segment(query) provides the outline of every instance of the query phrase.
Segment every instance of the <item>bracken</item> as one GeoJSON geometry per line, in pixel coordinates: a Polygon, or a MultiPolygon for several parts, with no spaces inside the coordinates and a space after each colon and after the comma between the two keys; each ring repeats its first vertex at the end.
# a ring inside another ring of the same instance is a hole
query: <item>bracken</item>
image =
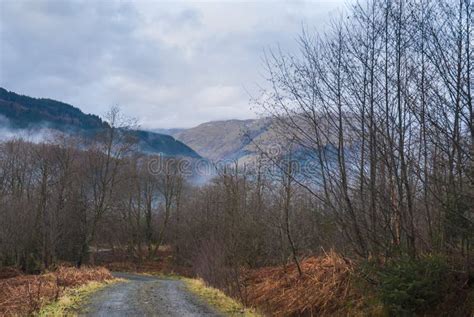
{"type": "Polygon", "coordinates": [[[7,316],[30,315],[39,310],[41,306],[59,298],[66,288],[77,287],[88,283],[92,281],[102,281],[114,279],[107,269],[99,267],[95,268],[84,267],[80,268],[60,266],[54,271],[39,275],[21,275],[16,277],[0,280],[0,316],[7,316]]]}
{"type": "Polygon", "coordinates": [[[347,310],[347,302],[356,303],[360,301],[360,297],[351,291],[351,275],[355,265],[349,260],[332,251],[325,255],[318,257],[312,257],[302,260],[300,264],[303,272],[303,276],[299,275],[296,265],[292,264],[285,267],[274,267],[264,268],[247,272],[247,277],[245,281],[249,304],[264,310],[271,316],[324,316],[344,314],[347,310]]]}

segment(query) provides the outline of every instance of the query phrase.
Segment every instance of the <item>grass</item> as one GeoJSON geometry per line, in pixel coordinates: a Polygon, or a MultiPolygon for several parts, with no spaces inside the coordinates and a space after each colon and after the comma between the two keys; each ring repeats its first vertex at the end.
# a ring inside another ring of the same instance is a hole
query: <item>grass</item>
{"type": "Polygon", "coordinates": [[[120,281],[120,279],[111,280],[100,282],[93,281],[81,286],[75,288],[67,289],[63,295],[56,301],[46,305],[42,307],[38,313],[34,315],[39,317],[62,316],[72,316],[77,315],[73,312],[78,309],[82,302],[91,294],[109,285],[120,281]]]}
{"type": "Polygon", "coordinates": [[[188,289],[189,290],[203,299],[210,305],[218,310],[227,316],[236,316],[253,317],[257,317],[264,316],[251,309],[247,308],[237,301],[227,296],[221,291],[217,289],[207,286],[202,280],[198,279],[183,278],[182,280],[184,281],[188,289]]]}

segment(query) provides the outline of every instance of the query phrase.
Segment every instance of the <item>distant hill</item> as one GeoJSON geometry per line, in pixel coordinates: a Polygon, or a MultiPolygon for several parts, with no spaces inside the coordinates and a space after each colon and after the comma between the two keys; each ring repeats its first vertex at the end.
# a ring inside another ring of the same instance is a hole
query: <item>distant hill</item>
{"type": "MultiPolygon", "coordinates": [[[[97,116],[89,114],[84,114],[80,109],[65,103],[49,99],[39,98],[34,98],[14,93],[0,87],[0,115],[8,119],[9,127],[12,130],[20,130],[41,128],[43,127],[71,134],[78,133],[95,133],[107,127],[107,123],[97,116]]],[[[139,147],[143,152],[152,153],[162,153],[169,156],[185,156],[195,158],[200,157],[192,148],[170,136],[158,133],[137,130],[135,132],[139,142],[139,147]]]]}
{"type": "Polygon", "coordinates": [[[171,134],[177,139],[185,143],[195,149],[198,154],[206,158],[214,161],[221,160],[235,160],[244,161],[248,158],[254,157],[259,152],[254,143],[264,146],[271,144],[277,137],[273,124],[271,119],[263,118],[264,119],[244,120],[236,120],[216,121],[204,123],[194,128],[180,130],[171,134]]]}
{"type": "Polygon", "coordinates": [[[33,127],[40,125],[47,125],[49,128],[60,129],[72,128],[82,130],[100,129],[107,126],[98,116],[85,114],[79,109],[68,104],[50,99],[36,98],[25,96],[10,92],[3,88],[0,88],[0,114],[9,119],[11,127],[23,129],[33,127]]]}
{"type": "MultiPolygon", "coordinates": [[[[171,134],[177,139],[192,147],[199,155],[212,161],[226,160],[237,161],[240,163],[250,163],[255,162],[255,159],[261,156],[262,152],[266,153],[267,157],[277,158],[281,155],[287,155],[290,149],[288,137],[290,136],[285,126],[270,118],[259,118],[261,119],[214,121],[204,123],[193,128],[180,130],[171,134]]],[[[307,149],[300,145],[294,145],[291,147],[293,158],[301,162],[314,161],[316,153],[307,149]]],[[[330,144],[325,144],[323,147],[329,158],[334,150],[330,144]]],[[[354,151],[354,148],[348,146],[348,150],[354,151]]],[[[302,120],[301,127],[305,125],[302,120]]],[[[322,120],[320,124],[325,124],[322,120]]]]}

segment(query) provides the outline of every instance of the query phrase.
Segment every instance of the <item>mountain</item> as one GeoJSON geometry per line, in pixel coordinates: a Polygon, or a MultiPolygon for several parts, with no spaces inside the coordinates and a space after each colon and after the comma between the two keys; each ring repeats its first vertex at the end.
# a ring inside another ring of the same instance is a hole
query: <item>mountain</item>
{"type": "MultiPolygon", "coordinates": [[[[98,132],[109,125],[96,115],[84,114],[80,109],[66,103],[49,99],[39,98],[34,98],[14,93],[0,87],[0,117],[5,117],[8,121],[9,131],[15,133],[15,131],[30,130],[45,128],[59,131],[70,134],[83,134],[88,135],[98,132]]],[[[201,157],[194,150],[185,144],[168,135],[152,132],[138,130],[134,132],[138,140],[139,147],[141,151],[149,153],[162,153],[168,156],[183,156],[195,158],[201,157]]]]}
{"type": "Polygon", "coordinates": [[[158,152],[170,156],[184,156],[192,158],[200,158],[201,156],[195,152],[192,148],[182,142],[177,140],[173,137],[169,135],[161,134],[153,132],[139,130],[134,132],[138,138],[139,142],[139,146],[142,151],[148,153],[154,153],[158,152]]]}
{"type": "Polygon", "coordinates": [[[8,118],[12,128],[25,129],[45,125],[53,129],[63,130],[67,128],[71,128],[81,130],[88,130],[104,128],[106,125],[98,116],[85,114],[79,109],[68,104],[49,99],[37,98],[33,98],[17,94],[0,87],[0,114],[8,118]]]}
{"type": "MultiPolygon", "coordinates": [[[[266,153],[266,158],[270,157],[275,159],[288,154],[291,148],[293,159],[302,163],[307,162],[314,162],[316,153],[306,148],[300,144],[289,145],[291,134],[289,134],[285,125],[271,118],[259,118],[261,119],[214,121],[208,122],[189,129],[180,130],[171,134],[177,139],[185,143],[194,149],[201,156],[215,162],[222,160],[238,161],[240,163],[255,163],[255,160],[260,156],[262,152],[266,153]]],[[[334,149],[331,143],[336,144],[338,140],[334,139],[329,143],[322,145],[324,150],[328,158],[333,156],[334,149]]],[[[303,120],[294,117],[292,121],[300,121],[299,126],[304,129],[310,131],[311,126],[304,127],[309,124],[303,120]]],[[[352,138],[353,145],[347,147],[347,151],[357,153],[357,143],[352,138]]],[[[324,125],[325,120],[322,118],[319,124],[324,125]]],[[[338,135],[333,132],[334,138],[338,135]]],[[[301,139],[306,139],[303,135],[301,139]]]]}
{"type": "Polygon", "coordinates": [[[272,120],[267,118],[261,118],[263,119],[215,121],[205,123],[193,128],[181,130],[171,134],[177,139],[192,147],[198,154],[213,161],[224,160],[235,160],[244,161],[257,155],[258,149],[254,144],[259,144],[259,146],[270,146],[277,137],[272,120]]]}

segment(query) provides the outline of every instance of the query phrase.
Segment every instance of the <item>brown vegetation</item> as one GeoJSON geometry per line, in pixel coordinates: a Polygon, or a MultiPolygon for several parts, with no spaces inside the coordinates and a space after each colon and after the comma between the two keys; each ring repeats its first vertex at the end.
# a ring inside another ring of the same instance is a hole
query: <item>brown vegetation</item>
{"type": "Polygon", "coordinates": [[[112,279],[112,276],[107,269],[100,267],[83,267],[79,269],[72,267],[60,266],[54,271],[39,275],[19,275],[15,277],[0,280],[0,315],[7,316],[29,315],[40,309],[41,306],[59,298],[66,289],[83,285],[93,281],[101,282],[112,279]]]}
{"type": "Polygon", "coordinates": [[[347,312],[348,302],[355,302],[360,300],[361,295],[355,295],[351,285],[351,274],[355,267],[350,260],[330,251],[326,256],[308,258],[301,261],[302,277],[298,272],[296,265],[292,264],[285,267],[268,267],[250,271],[245,281],[248,303],[264,310],[272,316],[330,316],[343,312],[347,312]]]}
{"type": "Polygon", "coordinates": [[[174,250],[169,246],[161,246],[158,251],[155,258],[151,259],[145,254],[140,257],[143,260],[139,260],[125,250],[117,250],[102,252],[95,256],[96,264],[105,267],[111,271],[122,272],[141,273],[163,275],[177,275],[189,277],[193,276],[191,267],[182,265],[176,263],[174,250]]]}

